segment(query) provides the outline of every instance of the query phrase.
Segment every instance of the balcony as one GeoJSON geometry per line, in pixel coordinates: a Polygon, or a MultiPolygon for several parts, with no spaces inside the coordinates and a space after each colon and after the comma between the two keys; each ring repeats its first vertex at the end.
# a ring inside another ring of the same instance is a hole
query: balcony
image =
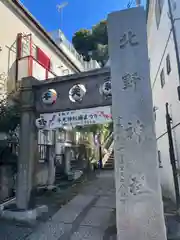
{"type": "Polygon", "coordinates": [[[17,79],[18,81],[22,81],[20,80],[25,77],[32,76],[37,79],[39,80],[43,80],[55,77],[57,74],[62,75],[61,71],[57,73],[53,72],[51,65],[52,66],[50,58],[38,47],[33,43],[31,34],[23,36],[22,34],[19,34],[18,39],[18,44],[17,42],[18,47],[17,51],[18,55],[17,62],[17,70],[18,74],[17,79]]]}

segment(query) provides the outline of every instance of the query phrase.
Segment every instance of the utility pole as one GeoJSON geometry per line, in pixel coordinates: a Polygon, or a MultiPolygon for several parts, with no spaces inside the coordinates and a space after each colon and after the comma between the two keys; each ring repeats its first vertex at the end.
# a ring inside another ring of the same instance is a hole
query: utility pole
{"type": "Polygon", "coordinates": [[[169,105],[170,104],[166,103],[166,121],[167,129],[169,144],[169,150],[170,160],[172,167],[174,182],[175,191],[176,199],[176,205],[178,210],[180,206],[180,196],[179,187],[178,176],[177,172],[175,156],[173,142],[172,134],[171,123],[172,120],[169,113],[169,108],[168,110],[169,105]]]}
{"type": "Polygon", "coordinates": [[[60,14],[61,19],[60,22],[60,27],[62,31],[63,23],[63,10],[68,4],[68,2],[64,2],[58,5],[57,6],[58,11],[60,14]]]}

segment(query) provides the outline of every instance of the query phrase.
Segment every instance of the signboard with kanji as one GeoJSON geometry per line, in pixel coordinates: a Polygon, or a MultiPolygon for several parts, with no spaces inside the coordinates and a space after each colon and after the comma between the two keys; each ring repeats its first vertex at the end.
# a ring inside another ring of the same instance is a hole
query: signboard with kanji
{"type": "Polygon", "coordinates": [[[41,118],[45,120],[46,124],[45,129],[52,129],[61,128],[64,126],[71,126],[73,127],[78,126],[82,126],[94,124],[104,124],[112,121],[111,108],[110,106],[106,106],[102,107],[99,107],[86,109],[76,110],[66,111],[62,112],[50,113],[41,114],[41,118]]]}

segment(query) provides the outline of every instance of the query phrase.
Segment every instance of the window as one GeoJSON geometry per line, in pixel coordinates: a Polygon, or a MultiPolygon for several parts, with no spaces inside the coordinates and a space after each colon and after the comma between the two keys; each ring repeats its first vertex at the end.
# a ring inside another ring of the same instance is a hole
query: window
{"type": "Polygon", "coordinates": [[[148,61],[149,59],[149,71],[151,68],[151,61],[149,57],[148,61]]]}
{"type": "Polygon", "coordinates": [[[156,109],[157,111],[156,107],[153,107],[154,120],[155,122],[156,120],[156,109]]]}
{"type": "Polygon", "coordinates": [[[171,71],[171,64],[170,59],[170,55],[168,54],[166,58],[166,66],[167,74],[169,75],[171,71]]]}
{"type": "Polygon", "coordinates": [[[160,76],[161,84],[162,89],[163,88],[165,84],[165,80],[164,69],[162,69],[160,76]]]}
{"type": "Polygon", "coordinates": [[[158,158],[159,168],[163,168],[161,158],[161,153],[158,149],[158,158]]]}
{"type": "Polygon", "coordinates": [[[163,7],[164,1],[165,0],[156,0],[155,7],[155,11],[156,21],[157,27],[159,27],[161,15],[163,7]]]}

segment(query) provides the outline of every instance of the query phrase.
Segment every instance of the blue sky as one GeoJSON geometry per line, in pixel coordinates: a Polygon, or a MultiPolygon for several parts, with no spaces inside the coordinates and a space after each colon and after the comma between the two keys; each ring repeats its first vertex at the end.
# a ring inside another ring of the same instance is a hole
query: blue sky
{"type": "MultiPolygon", "coordinates": [[[[117,10],[123,9],[127,7],[128,0],[67,0],[68,4],[63,11],[63,20],[61,24],[61,18],[60,14],[57,10],[56,5],[67,1],[65,0],[20,0],[24,5],[35,17],[43,26],[48,32],[61,28],[65,34],[67,38],[71,41],[74,32],[82,28],[90,28],[102,19],[106,18],[108,13],[117,10]]],[[[142,0],[143,4],[145,4],[146,0],[142,0]]]]}

